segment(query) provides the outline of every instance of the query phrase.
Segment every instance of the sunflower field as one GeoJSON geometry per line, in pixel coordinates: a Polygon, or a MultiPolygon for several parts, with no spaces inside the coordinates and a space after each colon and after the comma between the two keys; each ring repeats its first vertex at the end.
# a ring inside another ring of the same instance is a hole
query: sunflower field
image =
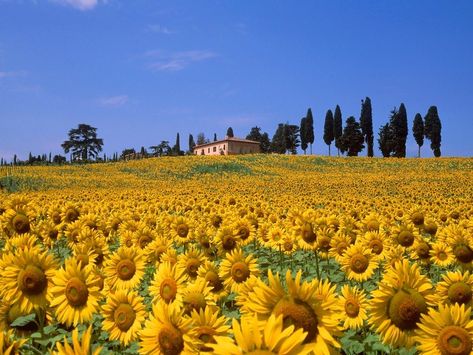
{"type": "Polygon", "coordinates": [[[417,159],[335,158],[306,156],[248,155],[234,156],[159,158],[105,164],[17,167],[0,176],[3,188],[0,192],[0,354],[257,354],[472,354],[473,344],[473,159],[417,159]]]}

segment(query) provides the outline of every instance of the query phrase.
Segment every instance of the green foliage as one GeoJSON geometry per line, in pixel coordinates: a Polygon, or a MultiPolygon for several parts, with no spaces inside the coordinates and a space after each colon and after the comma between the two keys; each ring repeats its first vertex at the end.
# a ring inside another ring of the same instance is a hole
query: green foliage
{"type": "Polygon", "coordinates": [[[365,100],[362,100],[362,105],[360,117],[360,124],[365,141],[367,144],[367,151],[368,149],[367,155],[372,158],[374,154],[373,149],[373,131],[372,116],[372,112],[371,101],[369,97],[366,97],[365,100]]]}
{"type": "Polygon", "coordinates": [[[272,139],[271,144],[271,152],[275,153],[284,154],[286,151],[285,129],[285,128],[284,124],[280,123],[272,139]]]}
{"type": "Polygon", "coordinates": [[[234,137],[234,133],[232,127],[228,127],[226,134],[226,136],[230,138],[233,137],[234,137]]]}
{"type": "Polygon", "coordinates": [[[79,124],[77,128],[71,129],[68,133],[69,139],[63,142],[62,147],[66,153],[72,152],[73,160],[79,160],[86,161],[90,159],[95,159],[102,150],[103,143],[103,139],[97,137],[97,128],[91,126],[86,124],[79,124]]]}
{"type": "Polygon", "coordinates": [[[333,128],[335,143],[336,148],[337,146],[338,152],[340,152],[341,138],[343,133],[342,120],[342,114],[339,105],[337,105],[334,112],[334,130],[333,128]]]}
{"type": "Polygon", "coordinates": [[[250,132],[246,137],[246,139],[255,141],[260,142],[260,149],[261,153],[268,153],[270,150],[270,143],[268,134],[265,131],[262,135],[261,130],[261,128],[257,126],[251,128],[250,132]]]}
{"type": "Polygon", "coordinates": [[[441,157],[440,145],[441,147],[441,131],[442,127],[441,123],[436,106],[431,106],[428,111],[424,119],[425,121],[424,130],[425,128],[425,137],[430,140],[431,143],[430,146],[434,153],[434,157],[441,157]]]}
{"type": "Polygon", "coordinates": [[[308,148],[307,133],[307,118],[305,117],[304,116],[301,120],[300,125],[300,134],[301,148],[304,152],[305,155],[306,153],[306,149],[308,148]]]}
{"type": "Polygon", "coordinates": [[[361,152],[364,147],[364,140],[360,125],[352,115],[346,121],[345,127],[341,139],[340,149],[343,153],[346,152],[348,156],[357,156],[359,152],[361,152]]]}
{"type": "Polygon", "coordinates": [[[328,110],[325,117],[324,128],[324,134],[323,138],[326,145],[328,145],[329,149],[329,156],[331,155],[330,152],[330,146],[334,139],[334,119],[333,114],[331,110],[328,110]]]}
{"type": "Polygon", "coordinates": [[[309,108],[306,115],[305,130],[305,139],[308,144],[310,144],[310,154],[312,154],[312,145],[314,142],[314,136],[313,117],[311,109],[312,108],[309,108]]]}
{"type": "Polygon", "coordinates": [[[415,116],[413,123],[413,135],[417,144],[419,148],[418,153],[418,157],[420,157],[420,149],[423,145],[425,132],[424,131],[424,123],[422,117],[418,112],[415,116]]]}
{"type": "Polygon", "coordinates": [[[12,327],[21,327],[26,325],[30,323],[35,321],[36,317],[36,313],[32,313],[24,316],[21,316],[15,319],[10,325],[12,327]]]}

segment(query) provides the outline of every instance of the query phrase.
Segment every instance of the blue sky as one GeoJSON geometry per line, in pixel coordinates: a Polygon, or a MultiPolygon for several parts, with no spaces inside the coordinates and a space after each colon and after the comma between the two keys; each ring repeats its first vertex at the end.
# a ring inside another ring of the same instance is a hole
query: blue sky
{"type": "MultiPolygon", "coordinates": [[[[328,154],[322,138],[325,112],[340,104],[344,119],[351,115],[359,118],[362,97],[368,96],[372,99],[375,133],[387,121],[390,110],[404,101],[409,117],[408,155],[415,156],[417,148],[411,132],[412,121],[417,111],[424,115],[430,105],[437,105],[442,123],[442,152],[444,156],[472,156],[473,100],[473,1],[184,1],[120,0],[0,0],[0,156],[9,159],[16,153],[24,160],[28,154],[61,153],[60,145],[67,137],[67,131],[81,122],[93,125],[104,140],[104,150],[108,155],[126,148],[156,145],[162,140],[175,141],[176,131],[181,133],[181,147],[187,148],[188,133],[224,136],[228,126],[232,126],[236,136],[245,136],[253,125],[260,126],[272,136],[279,122],[299,123],[309,107],[313,110],[315,122],[315,154],[328,154]]],[[[432,156],[427,141],[422,150],[424,156],[432,156]]]]}

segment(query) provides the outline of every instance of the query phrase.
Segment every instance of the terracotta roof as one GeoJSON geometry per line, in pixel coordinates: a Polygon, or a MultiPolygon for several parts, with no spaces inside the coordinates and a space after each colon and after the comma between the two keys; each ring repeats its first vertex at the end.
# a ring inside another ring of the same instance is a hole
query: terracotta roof
{"type": "Polygon", "coordinates": [[[239,138],[233,137],[227,137],[224,139],[215,141],[199,145],[194,146],[194,149],[201,147],[218,144],[220,143],[227,142],[238,142],[254,144],[260,144],[260,143],[256,141],[239,138]]]}

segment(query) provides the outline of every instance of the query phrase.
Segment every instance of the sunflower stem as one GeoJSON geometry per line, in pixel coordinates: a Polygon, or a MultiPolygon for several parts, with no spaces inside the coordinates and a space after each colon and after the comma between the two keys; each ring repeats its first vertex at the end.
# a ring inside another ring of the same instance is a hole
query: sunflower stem
{"type": "Polygon", "coordinates": [[[315,251],[315,254],[316,268],[317,277],[320,281],[320,277],[319,262],[319,257],[317,251],[315,251]]]}

